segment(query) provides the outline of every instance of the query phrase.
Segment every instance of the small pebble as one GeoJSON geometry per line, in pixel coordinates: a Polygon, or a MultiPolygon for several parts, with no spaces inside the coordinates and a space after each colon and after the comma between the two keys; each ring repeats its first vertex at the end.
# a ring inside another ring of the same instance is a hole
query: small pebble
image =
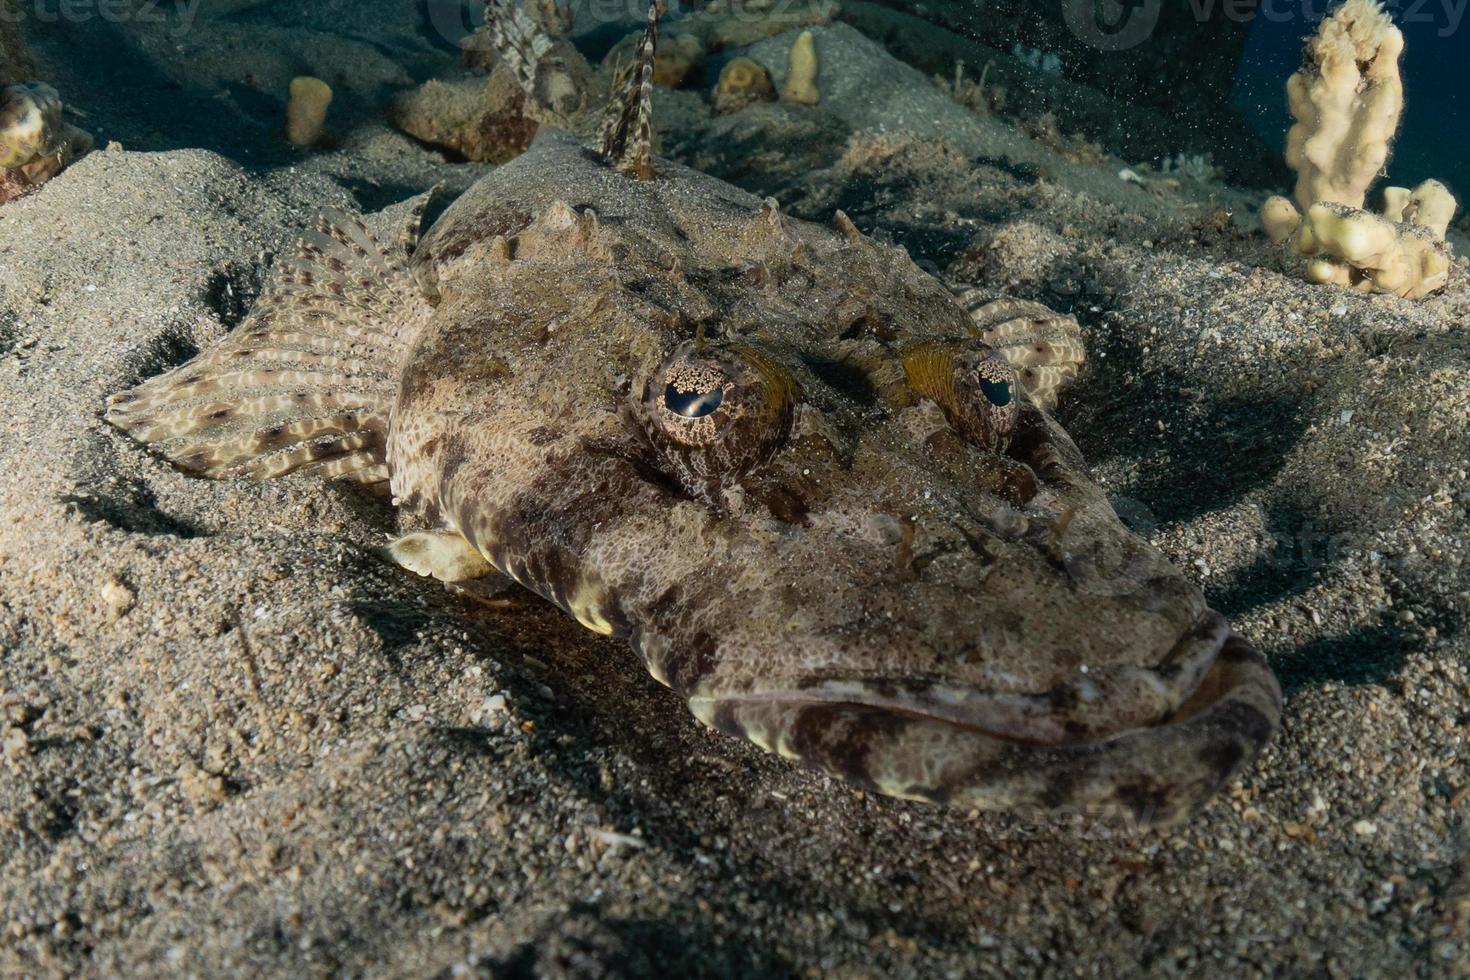
{"type": "Polygon", "coordinates": [[[13,727],[5,730],[4,734],[0,738],[0,750],[8,761],[17,761],[29,755],[29,738],[22,729],[13,727]]]}
{"type": "Polygon", "coordinates": [[[107,613],[110,620],[117,620],[127,613],[135,603],[135,593],[113,576],[100,588],[100,596],[106,607],[107,613]]]}

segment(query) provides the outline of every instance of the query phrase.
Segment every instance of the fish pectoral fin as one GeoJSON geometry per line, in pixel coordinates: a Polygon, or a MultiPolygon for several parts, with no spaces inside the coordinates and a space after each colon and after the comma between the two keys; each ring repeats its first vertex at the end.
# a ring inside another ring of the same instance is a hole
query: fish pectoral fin
{"type": "Polygon", "coordinates": [[[407,250],[417,239],[422,212],[429,199],[426,194],[410,202],[408,220],[392,244],[384,244],[358,216],[329,211],[299,243],[296,253],[278,261],[270,284],[247,319],[215,347],[184,364],[109,399],[106,420],[136,440],[149,445],[185,471],[211,478],[238,476],[266,479],[300,471],[381,488],[390,478],[385,446],[401,365],[415,337],[434,313],[409,272],[407,250]]]}
{"type": "Polygon", "coordinates": [[[526,601],[531,594],[511,578],[497,571],[493,571],[481,578],[445,584],[445,588],[454,595],[492,609],[507,609],[526,601]]]}
{"type": "Polygon", "coordinates": [[[414,532],[395,539],[384,548],[385,556],[400,566],[421,576],[428,577],[447,584],[462,583],[501,575],[466,538],[456,532],[437,530],[414,532]]]}
{"type": "Polygon", "coordinates": [[[1036,404],[1048,412],[1055,410],[1059,393],[1075,381],[1087,357],[1081,326],[1075,317],[1054,311],[1039,303],[996,294],[976,287],[963,288],[952,285],[959,300],[970,315],[974,335],[1001,353],[1014,366],[1021,384],[1036,404]]]}

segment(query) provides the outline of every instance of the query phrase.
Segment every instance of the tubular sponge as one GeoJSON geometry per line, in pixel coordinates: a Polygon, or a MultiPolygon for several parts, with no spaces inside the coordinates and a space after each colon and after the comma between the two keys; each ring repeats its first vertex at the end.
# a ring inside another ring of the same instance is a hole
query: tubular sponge
{"type": "Polygon", "coordinates": [[[781,97],[785,101],[815,106],[820,100],[820,94],[816,84],[819,68],[818,58],[812,31],[803,31],[797,38],[790,51],[788,73],[781,97]]]}
{"type": "Polygon", "coordinates": [[[292,79],[289,88],[287,110],[287,137],[289,142],[298,147],[309,147],[319,142],[324,132],[328,110],[333,98],[333,91],[327,83],[318,78],[303,76],[292,79]]]}
{"type": "Polygon", "coordinates": [[[1304,211],[1320,201],[1362,208],[1369,188],[1383,168],[1405,104],[1398,63],[1404,48],[1404,38],[1378,0],[1347,0],[1322,22],[1317,34],[1307,42],[1305,64],[1287,83],[1289,108],[1296,122],[1288,133],[1287,162],[1297,173],[1296,201],[1304,211]]]}

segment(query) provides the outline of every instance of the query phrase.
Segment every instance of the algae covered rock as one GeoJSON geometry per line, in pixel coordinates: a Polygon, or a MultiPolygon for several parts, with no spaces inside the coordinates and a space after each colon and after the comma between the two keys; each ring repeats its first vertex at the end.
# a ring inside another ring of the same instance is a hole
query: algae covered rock
{"type": "Polygon", "coordinates": [[[74,160],[90,151],[93,145],[91,136],[64,120],[60,95],[50,86],[37,81],[9,86],[0,93],[0,203],[5,203],[30,192],[52,178],[74,160]]]}

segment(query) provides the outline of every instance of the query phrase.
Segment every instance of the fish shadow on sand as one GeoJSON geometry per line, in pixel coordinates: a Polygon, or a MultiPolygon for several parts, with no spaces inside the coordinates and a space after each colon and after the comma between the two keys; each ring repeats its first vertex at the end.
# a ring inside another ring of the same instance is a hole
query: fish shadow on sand
{"type": "MultiPolygon", "coordinates": [[[[1016,193],[1039,182],[1039,173],[1035,167],[990,157],[973,158],[972,167],[988,171],[985,178],[994,185],[987,193],[966,193],[962,210],[968,221],[958,224],[894,215],[890,210],[895,203],[925,199],[933,191],[926,188],[925,177],[901,166],[853,174],[838,184],[814,184],[812,175],[803,173],[800,180],[771,191],[794,216],[820,224],[829,223],[837,210],[842,210],[863,230],[884,243],[902,245],[919,264],[932,272],[945,268],[974,248],[978,228],[1001,228],[1025,215],[1025,206],[1006,192],[1016,193]]],[[[822,176],[834,176],[832,170],[822,176]]]]}
{"type": "Polygon", "coordinates": [[[369,628],[379,641],[386,667],[401,683],[411,682],[411,674],[403,658],[404,653],[417,642],[426,629],[448,617],[455,617],[457,612],[453,597],[446,595],[426,599],[422,604],[397,598],[356,598],[348,602],[349,611],[369,628]]]}
{"type": "Polygon", "coordinates": [[[767,953],[729,929],[722,930],[707,916],[696,916],[697,923],[686,925],[666,921],[605,917],[595,905],[583,903],[549,921],[539,935],[489,965],[493,976],[516,980],[555,976],[696,976],[722,978],[789,975],[792,965],[767,953]]]}
{"type": "Polygon", "coordinates": [[[106,494],[75,493],[59,496],[59,502],[75,511],[86,522],[103,524],[123,532],[152,536],[170,536],[183,539],[196,539],[210,536],[210,531],[183,518],[170,514],[163,510],[151,488],[140,482],[132,482],[125,486],[109,488],[106,494]]]}
{"type": "Polygon", "coordinates": [[[1390,622],[1353,630],[1345,635],[1321,639],[1273,657],[1272,663],[1287,698],[1302,690],[1331,682],[1349,686],[1389,684],[1400,669],[1409,653],[1423,642],[1390,622]]]}
{"type": "MultiPolygon", "coordinates": [[[[1264,606],[1308,595],[1319,580],[1319,574],[1332,566],[1338,557],[1333,550],[1340,538],[1318,528],[1309,515],[1289,507],[1271,507],[1266,514],[1266,530],[1273,540],[1252,562],[1205,590],[1211,604],[1228,618],[1238,618],[1264,606]]],[[[1304,689],[1332,682],[1352,686],[1389,683],[1416,642],[1412,634],[1387,621],[1293,646],[1287,637],[1278,649],[1267,650],[1287,698],[1304,689]]]]}
{"type": "MultiPolygon", "coordinates": [[[[1215,394],[1203,388],[1200,379],[1145,364],[1137,327],[1107,331],[1088,329],[1089,363],[1081,383],[1064,395],[1058,417],[1094,469],[1110,463],[1122,463],[1133,474],[1125,484],[1109,488],[1113,495],[1141,503],[1158,523],[1180,523],[1233,506],[1251,493],[1272,483],[1310,424],[1301,398],[1287,391],[1268,399],[1215,394]]],[[[1084,299],[1075,313],[1086,323],[1088,302],[1084,299]]]]}
{"type": "Polygon", "coordinates": [[[50,59],[60,70],[52,81],[65,92],[75,92],[79,108],[110,123],[107,136],[123,141],[130,150],[205,149],[233,159],[242,159],[248,146],[251,166],[268,162],[289,163],[291,148],[282,140],[273,139],[282,110],[276,101],[268,125],[257,104],[234,104],[235,92],[227,92],[238,112],[232,114],[230,126],[220,126],[221,103],[218,92],[182,83],[162,67],[125,24],[109,22],[108,18],[89,17],[74,21],[63,18],[34,35],[33,41],[44,55],[49,49],[67,53],[67,57],[50,59]],[[101,89],[95,83],[95,71],[105,71],[109,82],[101,89]],[[274,159],[267,161],[256,154],[262,150],[274,159]]]}
{"type": "MultiPolygon", "coordinates": [[[[1311,422],[1303,397],[1286,395],[1268,400],[1185,394],[1192,380],[1170,372],[1129,370],[1137,352],[1127,344],[1114,344],[1108,349],[1107,372],[1089,377],[1063,406],[1062,418],[1092,464],[1128,460],[1135,475],[1113,493],[1126,520],[1130,516],[1121,503],[1135,504],[1145,523],[1181,524],[1210,513],[1225,511],[1254,495],[1273,502],[1266,505],[1265,530],[1269,538],[1253,561],[1224,579],[1207,584],[1207,598],[1226,618],[1237,619],[1256,609],[1309,593],[1319,573],[1333,565],[1334,530],[1316,526],[1309,510],[1296,508],[1272,489],[1279,473],[1311,422]],[[1131,374],[1137,379],[1131,384],[1116,384],[1113,379],[1131,374]],[[1071,406],[1078,406],[1075,418],[1066,419],[1071,406]]],[[[1385,623],[1272,654],[1286,696],[1330,681],[1352,685],[1383,683],[1399,668],[1411,642],[1403,631],[1385,623]]]]}
{"type": "Polygon", "coordinates": [[[1267,510],[1265,524],[1272,541],[1264,545],[1254,561],[1208,587],[1206,591],[1212,605],[1227,618],[1239,617],[1263,605],[1306,594],[1315,583],[1315,575],[1329,565],[1331,556],[1325,545],[1318,547],[1329,538],[1315,529],[1309,517],[1293,509],[1274,507],[1267,510]]]}
{"type": "MultiPolygon", "coordinates": [[[[423,184],[386,183],[374,180],[355,178],[348,175],[340,175],[333,178],[353,196],[360,212],[370,215],[402,203],[425,192],[427,181],[423,184]]],[[[422,221],[422,229],[429,229],[451,203],[484,172],[478,165],[462,164],[466,169],[465,173],[455,181],[455,186],[443,188],[436,193],[425,211],[422,221]]]]}

